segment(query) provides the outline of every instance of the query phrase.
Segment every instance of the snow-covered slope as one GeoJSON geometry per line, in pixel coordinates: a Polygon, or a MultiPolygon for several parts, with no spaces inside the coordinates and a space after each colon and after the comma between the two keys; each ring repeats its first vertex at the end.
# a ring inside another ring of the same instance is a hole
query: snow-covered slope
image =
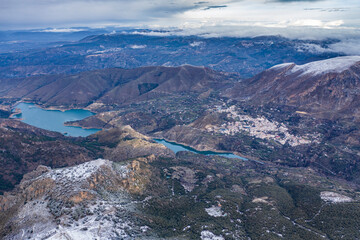
{"type": "Polygon", "coordinates": [[[278,70],[288,67],[292,65],[294,65],[296,64],[292,62],[290,63],[285,63],[276,65],[270,68],[272,70],[278,70]]]}
{"type": "Polygon", "coordinates": [[[301,72],[302,74],[306,74],[319,75],[332,72],[336,73],[340,73],[348,69],[352,66],[358,62],[360,62],[360,56],[347,56],[345,57],[341,57],[333,58],[325,60],[313,62],[302,65],[297,65],[292,68],[291,72],[294,73],[301,72]]]}
{"type": "MultiPolygon", "coordinates": [[[[144,238],[145,234],[149,237],[149,227],[140,224],[134,216],[138,202],[133,201],[125,186],[132,185],[128,181],[124,187],[121,183],[126,181],[134,170],[131,164],[121,164],[103,159],[98,159],[75,166],[59,169],[53,169],[40,165],[35,172],[30,173],[20,185],[20,195],[25,198],[24,204],[14,202],[13,206],[20,204],[18,210],[8,223],[13,231],[3,239],[50,239],[54,240],[67,239],[125,239],[144,238]]],[[[21,201],[18,195],[16,201],[21,201]]]]}
{"type": "Polygon", "coordinates": [[[329,73],[340,73],[348,69],[352,66],[359,62],[360,62],[360,56],[345,56],[343,57],[339,57],[318,61],[316,61],[301,65],[297,65],[293,63],[285,63],[273,66],[273,67],[269,69],[276,70],[282,69],[294,65],[289,70],[288,74],[295,74],[295,73],[303,75],[319,75],[329,73]]]}

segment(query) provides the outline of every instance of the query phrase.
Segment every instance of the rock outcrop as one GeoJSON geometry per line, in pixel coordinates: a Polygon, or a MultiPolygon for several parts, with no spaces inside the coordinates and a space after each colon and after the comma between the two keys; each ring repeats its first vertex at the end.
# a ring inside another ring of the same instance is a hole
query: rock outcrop
{"type": "Polygon", "coordinates": [[[130,126],[126,125],[118,128],[114,128],[102,131],[88,137],[90,139],[106,146],[104,154],[105,158],[109,159],[116,162],[123,161],[129,159],[133,159],[139,157],[145,157],[153,155],[155,157],[175,157],[174,153],[163,145],[152,141],[149,137],[142,134],[136,131],[130,126]]]}
{"type": "Polygon", "coordinates": [[[116,237],[129,238],[141,238],[148,234],[145,226],[141,225],[134,215],[136,211],[136,202],[132,201],[131,195],[141,195],[150,183],[151,172],[147,164],[150,159],[142,158],[121,164],[102,159],[95,160],[81,164],[77,166],[59,169],[51,169],[41,165],[33,172],[26,175],[16,190],[0,197],[0,217],[7,222],[1,226],[1,239],[40,239],[44,238],[57,239],[64,237],[68,239],[111,239],[116,237]]]}

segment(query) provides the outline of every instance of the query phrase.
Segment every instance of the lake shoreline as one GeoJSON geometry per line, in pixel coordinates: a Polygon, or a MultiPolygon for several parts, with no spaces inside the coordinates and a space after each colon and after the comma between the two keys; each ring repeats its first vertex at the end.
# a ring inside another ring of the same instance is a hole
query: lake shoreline
{"type": "Polygon", "coordinates": [[[205,151],[196,149],[197,148],[187,144],[186,144],[168,140],[165,138],[153,137],[152,139],[158,143],[161,144],[163,144],[156,141],[156,140],[160,141],[164,141],[168,143],[169,144],[174,144],[182,147],[188,150],[183,150],[185,151],[196,152],[194,153],[205,155],[216,155],[224,157],[226,157],[221,155],[222,154],[226,155],[227,154],[232,155],[230,154],[237,156],[235,157],[227,157],[228,158],[235,159],[239,159],[245,161],[249,161],[256,162],[256,163],[264,165],[266,163],[265,162],[258,160],[252,158],[252,157],[241,154],[237,152],[230,152],[219,150],[214,149],[210,149],[205,151]],[[187,149],[188,147],[190,150],[187,149]],[[210,154],[205,154],[208,153],[210,154]]]}
{"type": "Polygon", "coordinates": [[[190,148],[196,151],[196,152],[203,153],[209,152],[210,153],[228,154],[233,154],[238,156],[241,157],[246,158],[243,156],[241,156],[236,153],[238,152],[230,152],[219,150],[214,149],[210,149],[210,148],[206,150],[199,150],[195,147],[187,144],[186,143],[182,143],[166,139],[167,138],[153,138],[153,140],[162,140],[172,144],[174,144],[185,147],[190,148]]]}
{"type": "Polygon", "coordinates": [[[72,126],[65,123],[73,121],[78,121],[94,115],[96,114],[88,110],[82,109],[73,109],[61,110],[50,107],[51,108],[45,108],[38,104],[25,101],[20,101],[12,106],[13,112],[8,118],[16,119],[33,126],[39,128],[51,131],[59,132],[65,136],[78,137],[85,137],[92,134],[102,130],[101,128],[87,128],[79,126],[72,126]]]}
{"type": "Polygon", "coordinates": [[[96,114],[97,113],[90,111],[91,110],[87,109],[87,106],[82,107],[84,108],[65,106],[45,106],[45,105],[38,102],[27,101],[25,100],[21,100],[14,103],[11,108],[14,109],[15,106],[21,103],[32,104],[39,108],[43,109],[44,110],[57,111],[66,112],[64,111],[75,110],[86,110],[94,114],[96,114]]]}
{"type": "Polygon", "coordinates": [[[239,155],[238,153],[232,152],[228,152],[219,150],[211,149],[203,151],[204,150],[199,150],[194,147],[183,143],[179,143],[174,141],[170,141],[164,138],[153,138],[153,140],[161,144],[162,144],[161,141],[165,141],[166,143],[179,146],[184,148],[185,150],[183,151],[188,151],[198,153],[196,154],[209,155],[217,155],[221,156],[222,154],[225,155],[233,155],[237,157],[228,157],[231,158],[236,158],[241,159],[245,161],[249,160],[249,159],[239,155]]]}

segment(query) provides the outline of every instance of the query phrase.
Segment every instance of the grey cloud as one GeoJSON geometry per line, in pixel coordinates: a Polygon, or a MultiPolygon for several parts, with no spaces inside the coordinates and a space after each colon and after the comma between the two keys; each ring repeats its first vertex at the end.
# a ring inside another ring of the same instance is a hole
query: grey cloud
{"type": "Polygon", "coordinates": [[[175,15],[190,10],[210,5],[210,8],[218,6],[221,7],[221,4],[240,0],[211,0],[202,2],[190,0],[135,0],[131,1],[125,0],[30,0],[0,0],[0,28],[5,29],[14,26],[33,27],[38,27],[75,24],[114,23],[120,23],[149,24],[153,19],[171,18],[175,15]]]}
{"type": "Polygon", "coordinates": [[[349,9],[345,8],[304,8],[305,11],[314,11],[329,12],[339,12],[346,11],[349,9]]]}
{"type": "Polygon", "coordinates": [[[6,28],[6,25],[23,26],[51,26],[61,24],[79,24],[113,22],[125,23],[128,22],[146,22],[153,18],[159,18],[189,8],[193,4],[185,4],[174,6],[171,1],[165,0],[150,1],[142,0],[133,1],[117,0],[79,0],[75,1],[65,0],[40,1],[30,0],[0,0],[0,20],[1,28],[6,28]]]}
{"type": "Polygon", "coordinates": [[[331,52],[342,53],[346,55],[360,55],[360,46],[358,43],[360,42],[360,38],[355,38],[351,39],[343,39],[340,41],[336,43],[329,45],[326,49],[321,46],[316,44],[303,44],[298,46],[298,51],[306,51],[314,53],[320,53],[331,52]]]}
{"type": "Polygon", "coordinates": [[[206,4],[210,2],[203,1],[198,2],[194,3],[196,5],[206,4]]]}
{"type": "Polygon", "coordinates": [[[272,0],[272,2],[280,2],[285,3],[300,2],[316,2],[325,1],[323,0],[272,0]]]}
{"type": "Polygon", "coordinates": [[[346,39],[340,42],[330,45],[329,48],[331,51],[345,53],[343,54],[350,55],[360,55],[360,46],[359,41],[360,43],[360,38],[356,38],[352,39],[346,39]]]}
{"type": "Polygon", "coordinates": [[[292,39],[306,39],[323,40],[331,38],[340,40],[340,41],[330,45],[326,48],[317,44],[303,44],[297,46],[298,51],[305,51],[315,53],[342,53],[346,55],[360,55],[360,32],[356,31],[336,30],[327,31],[319,28],[316,32],[312,27],[311,29],[299,28],[277,29],[273,29],[257,27],[242,27],[220,26],[214,26],[212,27],[207,27],[188,29],[172,31],[168,31],[134,32],[134,34],[141,34],[155,36],[172,36],[176,35],[181,36],[187,36],[196,35],[207,38],[216,37],[253,37],[271,35],[280,35],[292,39]]]}
{"type": "MultiPolygon", "coordinates": [[[[196,28],[173,29],[162,28],[159,32],[157,28],[150,32],[136,32],[144,35],[167,36],[177,35],[182,36],[187,36],[196,35],[204,37],[254,37],[261,36],[280,35],[287,38],[294,39],[322,40],[329,39],[338,39],[345,43],[348,39],[357,39],[358,44],[360,41],[360,31],[350,31],[346,29],[327,29],[308,27],[298,27],[276,28],[272,28],[257,26],[237,26],[223,25],[219,24],[214,26],[204,26],[196,28]]],[[[351,45],[355,45],[356,41],[352,40],[351,45]]],[[[340,49],[339,45],[338,49],[340,49]]]]}
{"type": "MultiPolygon", "coordinates": [[[[176,29],[183,29],[182,34],[209,36],[241,36],[280,35],[292,38],[315,38],[313,39],[344,36],[360,36],[359,16],[356,3],[348,4],[343,4],[341,0],[225,0],[207,0],[203,1],[195,0],[104,0],[0,0],[0,29],[44,28],[49,27],[60,28],[76,26],[95,26],[114,25],[126,27],[150,28],[155,25],[157,29],[171,28],[176,29]],[[286,7],[279,9],[273,9],[268,6],[275,3],[286,7]],[[295,23],[289,22],[292,17],[300,19],[295,23]],[[299,2],[294,4],[283,4],[279,2],[299,2]],[[222,11],[210,11],[223,7],[222,11]],[[302,19],[302,13],[306,13],[306,19],[302,19]],[[249,5],[249,14],[246,10],[249,5]],[[344,13],[340,11],[347,9],[344,13]],[[242,10],[241,14],[236,13],[242,10]]],[[[167,34],[173,34],[172,30],[167,34]]]]}
{"type": "Polygon", "coordinates": [[[228,6],[226,5],[218,5],[216,6],[209,6],[204,9],[205,10],[207,10],[219,8],[225,8],[228,6]]]}

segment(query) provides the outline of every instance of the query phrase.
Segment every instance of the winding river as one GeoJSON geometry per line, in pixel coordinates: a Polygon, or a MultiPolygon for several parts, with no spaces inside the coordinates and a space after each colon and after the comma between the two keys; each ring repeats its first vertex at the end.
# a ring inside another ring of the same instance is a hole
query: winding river
{"type": "Polygon", "coordinates": [[[210,151],[199,151],[187,146],[179,144],[172,142],[167,141],[163,139],[153,139],[158,143],[160,143],[164,145],[176,153],[180,151],[188,151],[199,154],[208,155],[215,155],[230,158],[235,158],[243,160],[248,160],[247,158],[241,157],[237,155],[230,153],[221,153],[210,151]]]}

